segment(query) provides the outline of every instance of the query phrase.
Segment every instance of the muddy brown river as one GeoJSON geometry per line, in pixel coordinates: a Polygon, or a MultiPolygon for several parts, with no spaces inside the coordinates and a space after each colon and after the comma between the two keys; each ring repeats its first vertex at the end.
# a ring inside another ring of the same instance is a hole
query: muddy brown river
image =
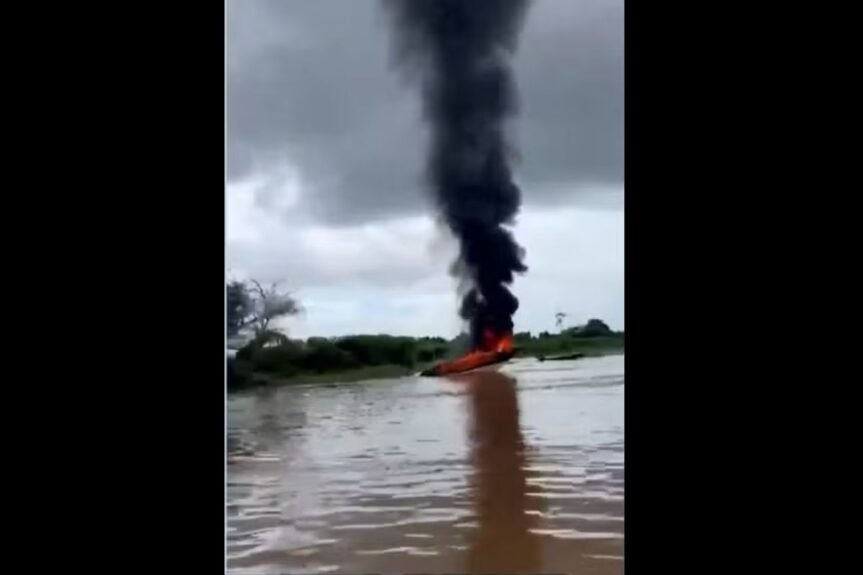
{"type": "Polygon", "coordinates": [[[413,377],[331,386],[293,386],[228,396],[228,434],[226,547],[227,573],[520,573],[622,574],[624,569],[624,358],[620,356],[557,362],[512,361],[497,371],[479,372],[451,379],[413,377]]]}

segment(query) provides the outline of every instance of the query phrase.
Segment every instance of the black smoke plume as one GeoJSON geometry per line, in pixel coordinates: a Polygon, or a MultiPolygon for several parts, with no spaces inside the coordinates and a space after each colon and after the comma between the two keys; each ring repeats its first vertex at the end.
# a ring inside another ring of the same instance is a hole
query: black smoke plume
{"type": "Polygon", "coordinates": [[[418,81],[422,88],[424,116],[431,128],[427,175],[432,193],[442,217],[460,243],[460,257],[452,269],[467,286],[459,313],[469,324],[474,347],[481,347],[486,329],[498,334],[512,331],[512,317],[518,307],[518,301],[508,288],[517,273],[525,272],[524,253],[506,226],[513,223],[521,202],[521,192],[512,179],[511,164],[514,153],[506,134],[506,121],[516,112],[516,95],[511,63],[528,2],[524,0],[383,0],[395,28],[396,61],[409,80],[418,81]]]}

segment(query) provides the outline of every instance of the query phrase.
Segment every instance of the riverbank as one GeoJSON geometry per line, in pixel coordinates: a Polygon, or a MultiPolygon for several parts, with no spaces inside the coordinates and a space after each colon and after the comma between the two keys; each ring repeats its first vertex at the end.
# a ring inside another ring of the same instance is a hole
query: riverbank
{"type": "MultiPolygon", "coordinates": [[[[391,364],[368,366],[317,373],[301,373],[288,376],[254,371],[247,366],[242,366],[237,374],[235,360],[229,360],[228,379],[228,391],[232,392],[261,387],[275,387],[308,384],[345,384],[366,381],[383,380],[414,375],[431,366],[434,362],[408,366],[391,364]]],[[[551,360],[577,353],[583,354],[573,360],[614,355],[624,355],[623,346],[594,344],[581,347],[579,351],[544,353],[538,350],[520,350],[514,359],[529,358],[551,360]]]]}
{"type": "Polygon", "coordinates": [[[586,357],[625,353],[625,342],[623,336],[573,337],[568,337],[560,335],[555,335],[546,337],[535,338],[525,341],[516,340],[515,344],[519,351],[519,356],[543,357],[550,357],[568,355],[580,353],[586,357]]]}
{"type": "MultiPolygon", "coordinates": [[[[304,340],[292,340],[283,336],[269,340],[254,340],[228,358],[228,391],[264,386],[306,383],[345,383],[364,380],[383,379],[415,374],[439,362],[462,356],[471,346],[466,333],[448,341],[439,337],[415,337],[367,334],[328,338],[315,337],[304,340]]],[[[624,353],[625,333],[612,331],[602,320],[591,319],[583,326],[569,328],[555,334],[544,332],[534,335],[529,332],[516,332],[512,340],[519,357],[551,358],[582,356],[586,357],[624,353]]]]}
{"type": "Polygon", "coordinates": [[[309,384],[330,384],[353,383],[360,381],[380,380],[408,376],[417,373],[419,369],[396,365],[380,365],[320,373],[308,373],[289,376],[283,376],[258,372],[248,372],[245,376],[247,380],[245,385],[237,385],[231,386],[229,381],[229,391],[233,391],[255,387],[264,387],[309,384]]]}

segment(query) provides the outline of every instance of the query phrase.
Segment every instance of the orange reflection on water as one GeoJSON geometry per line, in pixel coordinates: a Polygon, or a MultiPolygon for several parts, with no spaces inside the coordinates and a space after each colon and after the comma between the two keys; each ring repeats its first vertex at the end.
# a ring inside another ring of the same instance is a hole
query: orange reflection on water
{"type": "Polygon", "coordinates": [[[535,527],[536,517],[528,514],[532,501],[528,499],[527,490],[525,445],[519,422],[519,411],[515,380],[496,371],[479,371],[459,378],[467,387],[469,401],[472,474],[470,481],[478,527],[469,544],[467,567],[470,573],[508,572],[506,573],[536,572],[542,565],[540,541],[530,530],[535,527]]]}

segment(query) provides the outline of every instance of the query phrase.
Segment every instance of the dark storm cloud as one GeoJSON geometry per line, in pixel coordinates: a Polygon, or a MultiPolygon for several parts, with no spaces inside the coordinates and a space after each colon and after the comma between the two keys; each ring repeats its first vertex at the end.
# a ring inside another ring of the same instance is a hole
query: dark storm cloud
{"type": "Polygon", "coordinates": [[[522,110],[514,127],[519,136],[523,159],[519,176],[526,182],[525,198],[530,199],[531,184],[567,185],[594,184],[611,185],[623,183],[624,113],[624,37],[622,0],[537,0],[528,18],[528,22],[522,35],[516,65],[522,110]]]}
{"type": "MultiPolygon", "coordinates": [[[[229,181],[237,181],[260,172],[276,171],[284,161],[296,166],[309,194],[302,199],[304,208],[318,218],[335,224],[424,211],[421,181],[427,137],[415,95],[392,73],[386,23],[377,0],[324,1],[320,0],[229,0],[227,14],[227,165],[229,181]]],[[[528,204],[554,200],[556,195],[584,184],[622,185],[623,176],[623,0],[537,0],[523,30],[516,66],[521,114],[513,127],[522,158],[514,170],[528,204]]],[[[257,198],[265,205],[273,204],[272,189],[257,198]]]]}

